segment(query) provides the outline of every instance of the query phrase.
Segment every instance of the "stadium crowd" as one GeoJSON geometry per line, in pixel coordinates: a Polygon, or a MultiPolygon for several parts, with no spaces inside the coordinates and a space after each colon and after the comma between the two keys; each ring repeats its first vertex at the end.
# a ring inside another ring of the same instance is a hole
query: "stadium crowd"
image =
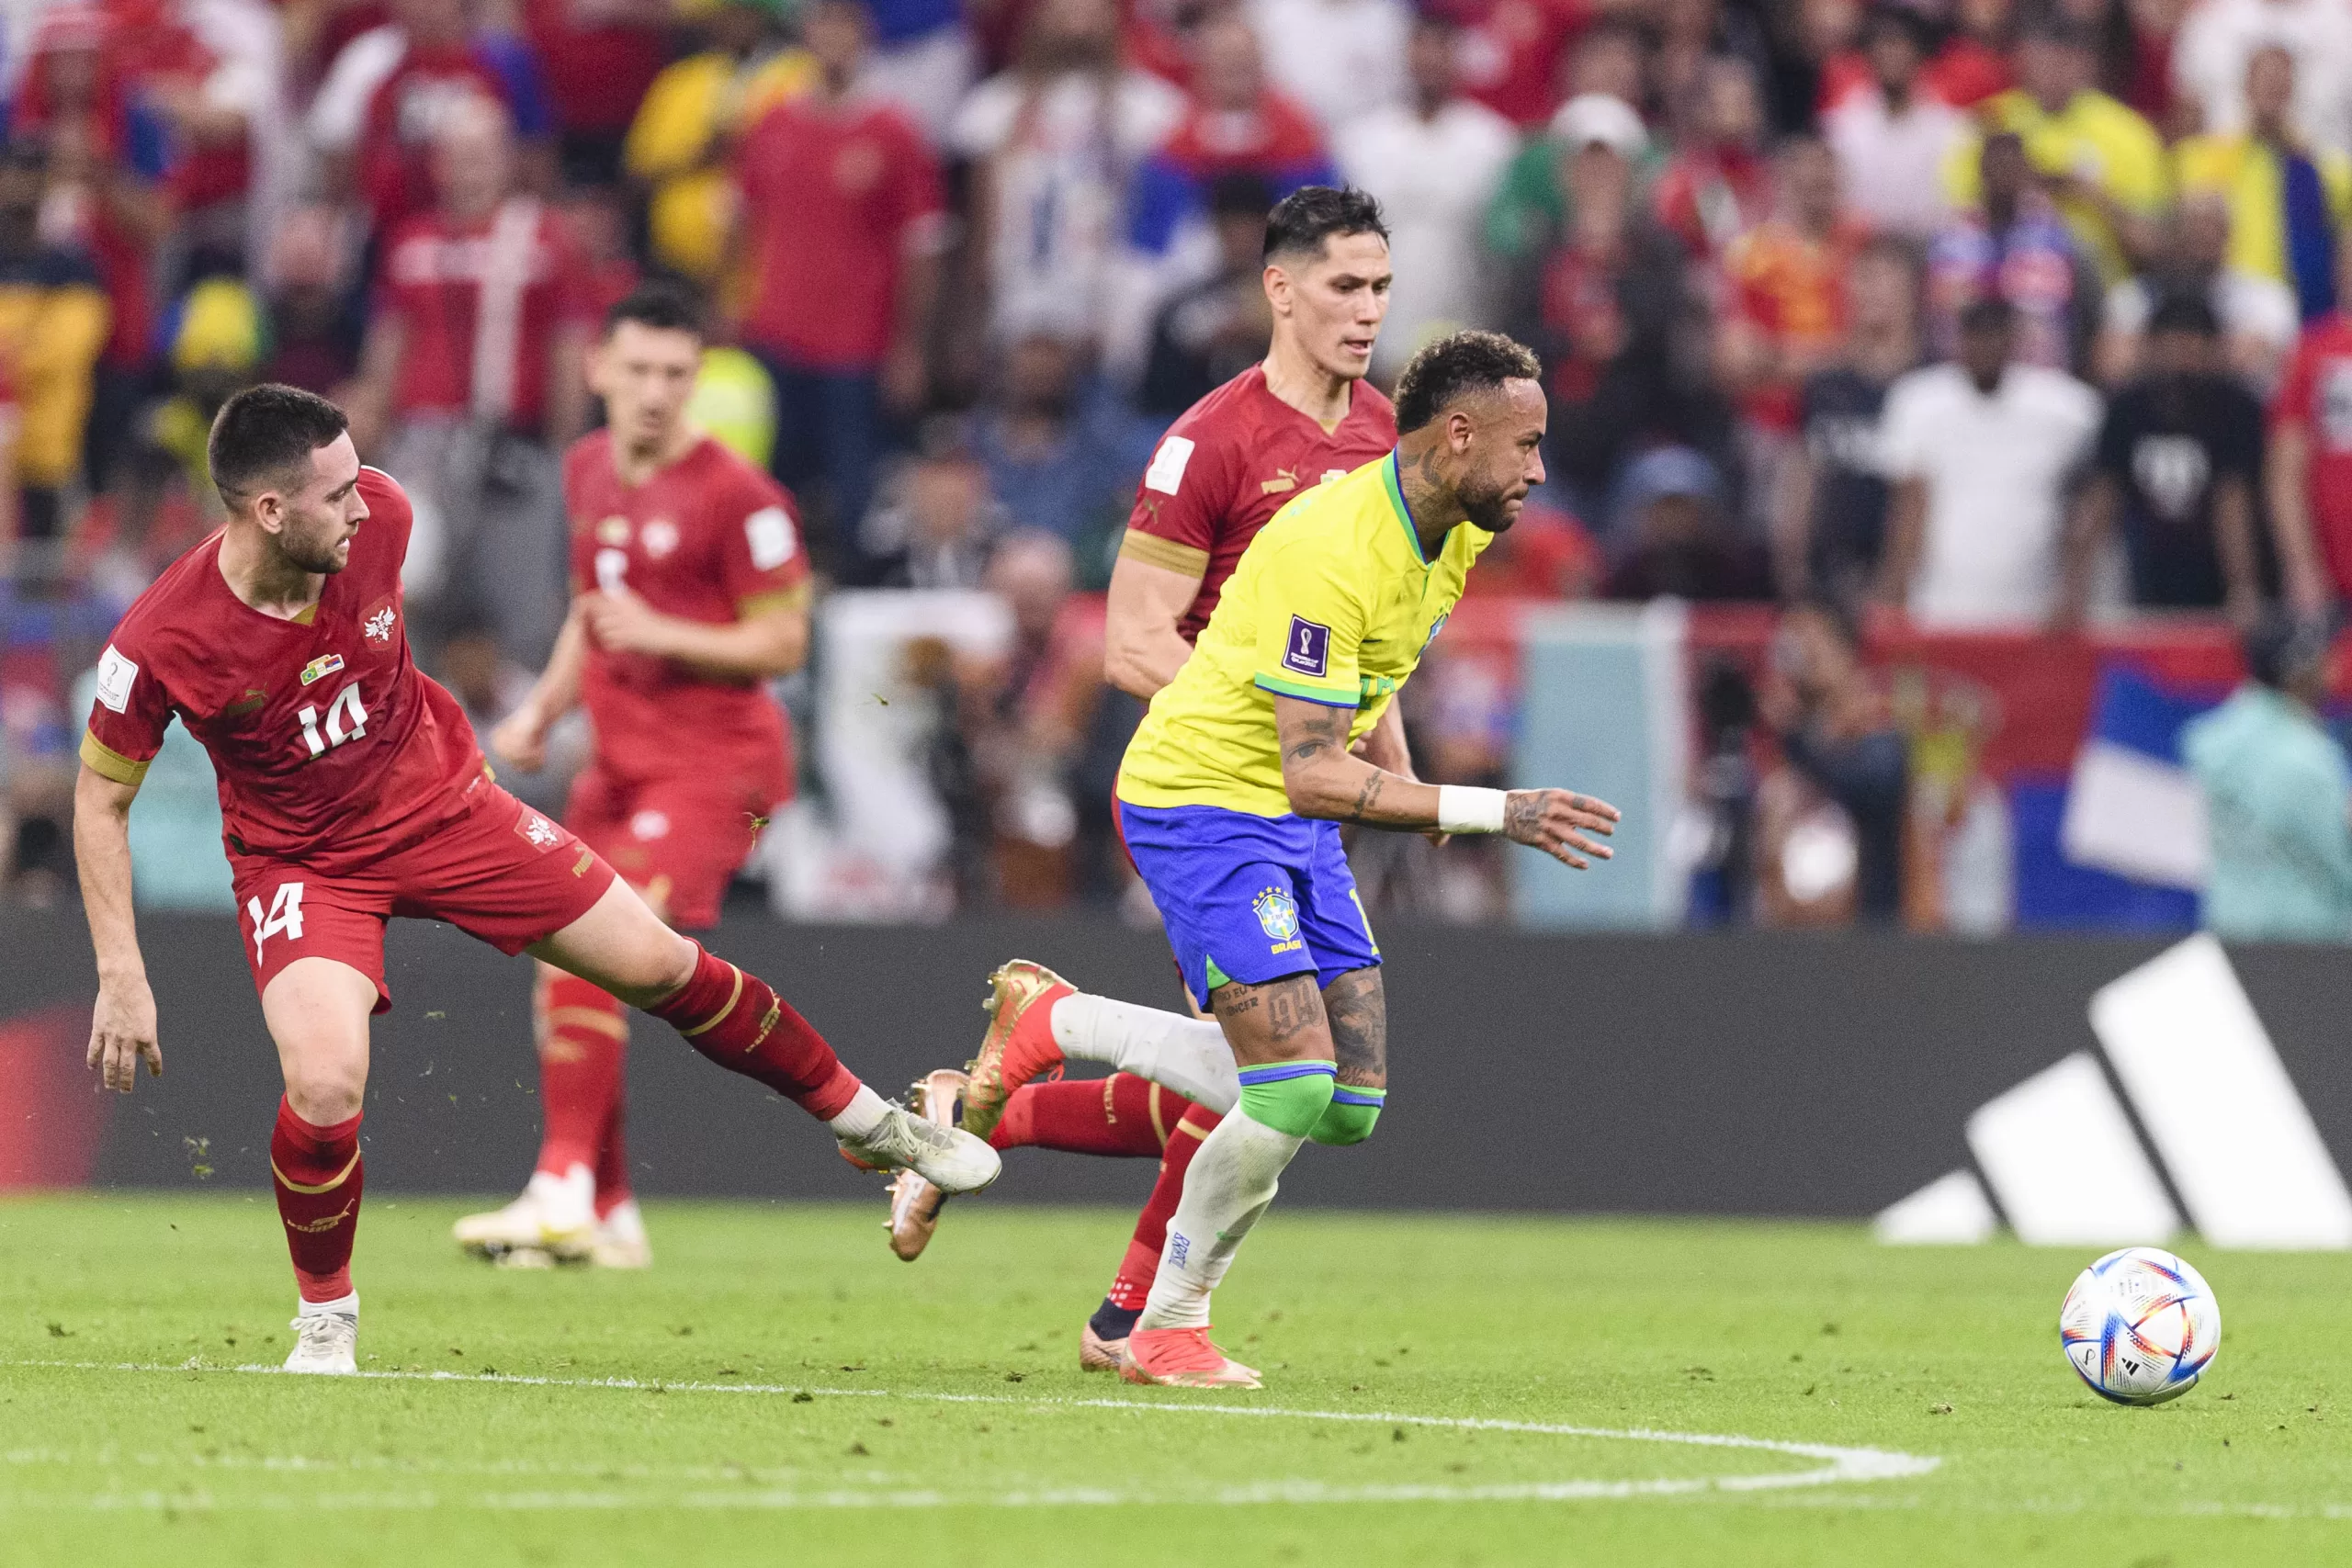
{"type": "MultiPolygon", "coordinates": [[[[17,0],[3,7],[6,108],[0,158],[0,536],[10,536],[0,716],[12,895],[60,896],[81,676],[123,604],[218,516],[202,455],[210,412],[242,385],[282,379],[348,406],[360,446],[419,502],[408,587],[419,653],[487,732],[545,658],[565,611],[560,454],[596,416],[580,366],[602,309],[653,271],[705,289],[716,330],[698,404],[705,423],[792,487],[825,592],[862,596],[865,635],[895,641],[894,698],[827,682],[858,650],[820,638],[818,671],[789,685],[815,806],[778,826],[780,904],[876,914],[1120,896],[1105,796],[1137,706],[1101,680],[1102,589],[1143,468],[1170,418],[1264,352],[1259,239],[1270,203],[1302,184],[1352,182],[1384,203],[1397,279],[1373,373],[1391,378],[1418,343],[1461,324],[1504,328],[1540,351],[1551,397],[1550,484],[1474,578],[1473,595],[1761,602],[1792,606],[1783,674],[1751,698],[1792,762],[1860,824],[1862,913],[1895,908],[1886,721],[1849,670],[1856,616],[1899,613],[1926,628],[2066,627],[2133,610],[2324,614],[2352,583],[2352,318],[2337,312],[2352,193],[2352,3],[2322,0],[17,0]],[[952,846],[914,894],[824,840],[825,725],[908,750],[952,846]]],[[[1429,776],[1487,783],[1501,770],[1511,699],[1471,675],[1423,682],[1409,720],[1429,776]]],[[[1366,892],[1463,916],[1494,912],[1494,868],[1463,849],[1439,875],[1418,840],[1381,846],[1366,892]]],[[[175,797],[159,765],[146,811],[184,814],[190,884],[205,885],[202,779],[175,797]]],[[[524,791],[560,801],[561,761],[524,791]]]]}

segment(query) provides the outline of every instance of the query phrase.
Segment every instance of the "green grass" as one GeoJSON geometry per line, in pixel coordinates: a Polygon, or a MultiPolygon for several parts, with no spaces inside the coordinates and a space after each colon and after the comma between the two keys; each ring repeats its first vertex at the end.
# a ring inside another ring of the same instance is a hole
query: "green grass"
{"type": "Polygon", "coordinates": [[[1852,1227],[1284,1214],[1261,1226],[1219,1302],[1221,1336],[1269,1377],[1265,1392],[1212,1396],[1136,1389],[1075,1370],[1075,1337],[1125,1240],[1125,1214],[966,1204],[912,1268],[883,1249],[879,1208],[655,1204],[657,1269],[644,1275],[497,1271],[462,1260],[446,1240],[458,1203],[370,1198],[360,1240],[364,1364],[402,1378],[299,1381],[232,1370],[282,1359],[292,1292],[267,1197],[107,1195],[0,1201],[0,1562],[98,1564],[727,1562],[1082,1564],[1413,1563],[2164,1564],[2352,1562],[2352,1373],[2343,1351],[2352,1258],[2192,1253],[2223,1302],[2224,1346],[2202,1388],[2154,1412],[2109,1408],[2075,1383],[2054,1341],[2057,1301],[2086,1256],[2018,1248],[1882,1250],[1852,1227]],[[1829,1461],[1773,1450],[1428,1424],[1414,1416],[1741,1437],[1934,1458],[1928,1473],[1802,1486],[1713,1485],[1819,1470],[1829,1461]],[[1667,1483],[1623,1495],[1531,1500],[1525,1487],[1667,1483]]]}

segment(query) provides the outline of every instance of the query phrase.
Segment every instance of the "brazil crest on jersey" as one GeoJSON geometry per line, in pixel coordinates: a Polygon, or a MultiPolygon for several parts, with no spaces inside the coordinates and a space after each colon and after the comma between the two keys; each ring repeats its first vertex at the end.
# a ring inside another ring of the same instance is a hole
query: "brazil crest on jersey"
{"type": "Polygon", "coordinates": [[[1265,817],[1288,815],[1272,697],[1276,694],[1351,710],[1351,740],[1372,729],[1455,605],[1470,568],[1493,536],[1465,522],[1451,529],[1435,558],[1425,558],[1401,492],[1394,453],[1303,494],[1276,515],[1250,544],[1190,658],[1172,682],[1158,693],[1125,756],[1117,793],[1129,804],[1155,807],[1205,804],[1265,817]]]}

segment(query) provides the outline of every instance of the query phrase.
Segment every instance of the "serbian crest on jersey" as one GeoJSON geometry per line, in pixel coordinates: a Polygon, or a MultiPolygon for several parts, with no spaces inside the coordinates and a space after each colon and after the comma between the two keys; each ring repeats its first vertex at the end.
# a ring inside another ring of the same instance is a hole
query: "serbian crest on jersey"
{"type": "Polygon", "coordinates": [[[517,826],[517,830],[533,847],[544,850],[560,842],[562,831],[540,813],[526,809],[517,826]]]}
{"type": "Polygon", "coordinates": [[[644,548],[649,556],[658,560],[675,550],[680,541],[680,531],[677,523],[667,518],[656,518],[644,525],[640,537],[644,548]]]}
{"type": "Polygon", "coordinates": [[[387,595],[365,613],[360,622],[363,637],[371,644],[387,646],[390,643],[398,618],[398,613],[390,596],[387,595]]]}
{"type": "Polygon", "coordinates": [[[1295,899],[1289,890],[1277,886],[1268,886],[1252,900],[1252,909],[1263,931],[1276,945],[1276,951],[1283,951],[1283,945],[1295,942],[1300,929],[1298,911],[1295,899]]]}

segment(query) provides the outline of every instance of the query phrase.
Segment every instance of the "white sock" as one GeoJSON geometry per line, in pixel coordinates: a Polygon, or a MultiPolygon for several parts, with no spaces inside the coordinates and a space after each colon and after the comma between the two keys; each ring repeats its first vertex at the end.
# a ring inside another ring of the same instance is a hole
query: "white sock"
{"type": "Polygon", "coordinates": [[[827,1123],[840,1139],[864,1139],[886,1121],[889,1105],[869,1087],[861,1085],[850,1104],[827,1123]]]}
{"type": "Polygon", "coordinates": [[[298,1316],[312,1316],[336,1314],[356,1316],[359,1310],[359,1298],[356,1289],[343,1297],[324,1302],[300,1301],[298,1304],[298,1316]]]}
{"type": "Polygon", "coordinates": [[[1103,1063],[1168,1088],[1223,1116],[1239,1100],[1238,1067],[1218,1023],[1080,992],[1059,998],[1049,1015],[1053,1034],[1067,1056],[1103,1063]]]}
{"type": "Polygon", "coordinates": [[[1273,1199],[1281,1174],[1306,1140],[1268,1127],[1244,1113],[1227,1115],[1204,1141],[1187,1170],[1182,1197],[1169,1224],[1159,1268],[1136,1327],[1148,1329],[1208,1326],[1210,1294],[1223,1278],[1242,1240],[1273,1199]]]}

